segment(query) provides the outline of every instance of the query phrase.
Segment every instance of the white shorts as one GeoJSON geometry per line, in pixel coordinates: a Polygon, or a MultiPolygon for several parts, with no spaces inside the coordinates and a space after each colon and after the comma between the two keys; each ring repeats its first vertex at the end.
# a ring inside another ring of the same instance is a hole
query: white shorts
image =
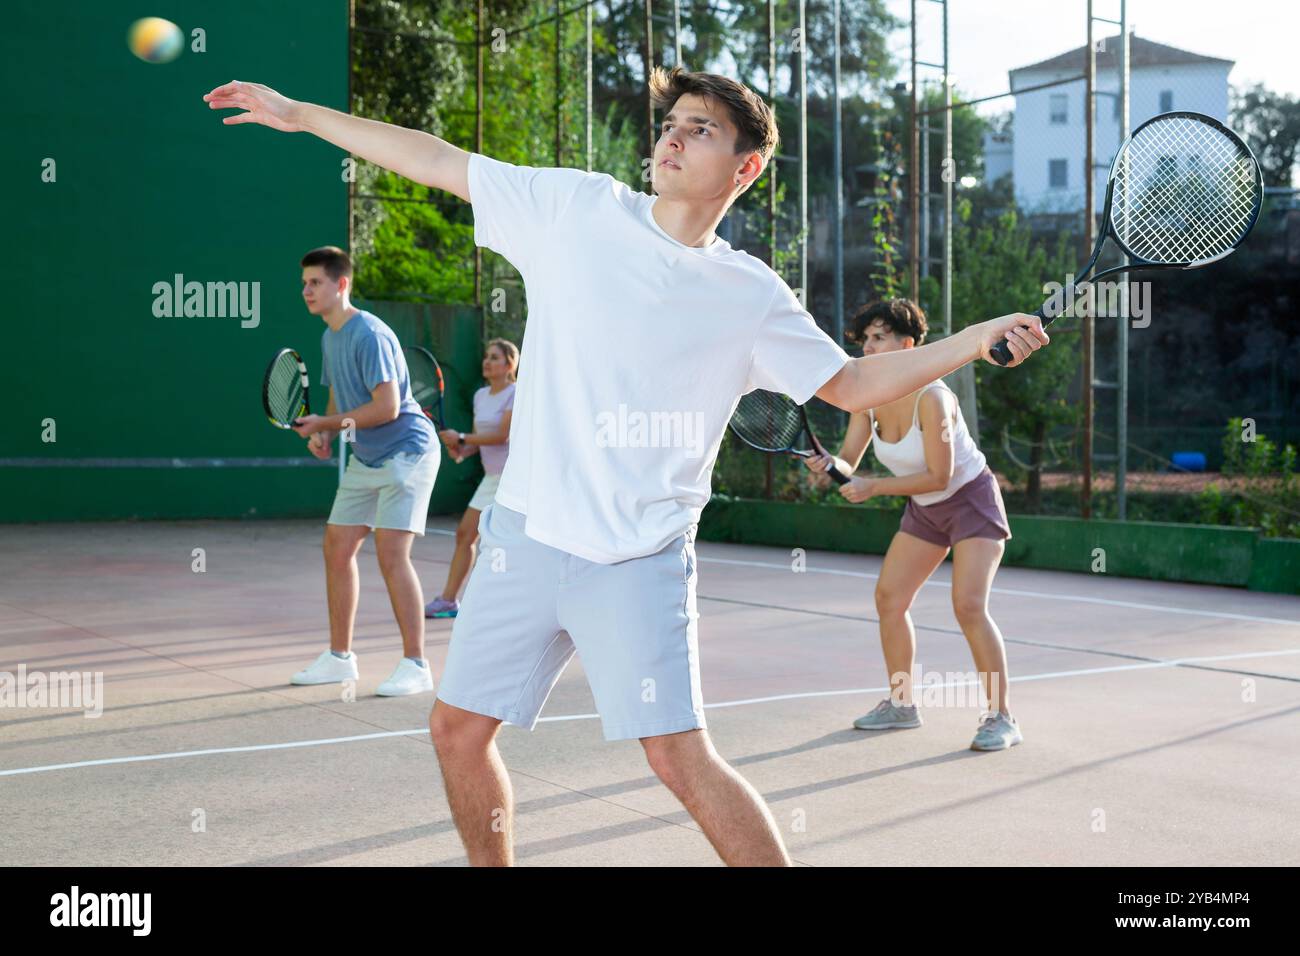
{"type": "Polygon", "coordinates": [[[366,466],[354,454],[350,459],[338,488],[328,523],[338,525],[365,525],[372,528],[411,531],[422,536],[425,531],[429,502],[439,466],[441,451],[436,447],[423,455],[407,452],[395,454],[377,467],[366,466]]]}
{"type": "Polygon", "coordinates": [[[494,475],[485,475],[479,484],[467,507],[481,512],[487,508],[495,499],[496,492],[500,482],[500,474],[494,475]]]}
{"type": "Polygon", "coordinates": [[[436,696],[448,704],[532,730],[550,692],[575,651],[580,654],[607,740],[643,738],[705,728],[697,638],[695,527],[654,554],[613,564],[598,564],[537,542],[523,534],[524,516],[493,502],[481,515],[479,553],[454,622],[445,670],[436,696]]]}

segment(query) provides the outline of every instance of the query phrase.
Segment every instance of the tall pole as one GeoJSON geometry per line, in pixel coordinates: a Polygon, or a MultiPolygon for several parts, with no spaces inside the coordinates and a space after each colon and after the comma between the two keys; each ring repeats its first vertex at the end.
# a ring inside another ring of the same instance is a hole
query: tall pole
{"type": "MultiPolygon", "coordinates": [[[[942,279],[942,305],[944,336],[951,336],[953,332],[952,299],[955,274],[953,245],[954,219],[954,200],[957,172],[953,156],[953,79],[950,72],[950,25],[949,12],[950,0],[940,0],[943,6],[942,27],[943,52],[944,128],[943,167],[949,172],[942,177],[944,205],[942,279]]],[[[967,429],[977,444],[981,433],[978,413],[976,372],[974,364],[968,364],[952,376],[967,429]]]]}
{"type": "Polygon", "coordinates": [[[834,0],[833,11],[834,24],[833,29],[834,62],[833,69],[833,140],[834,158],[833,165],[834,185],[834,297],[833,338],[836,343],[842,343],[844,327],[844,259],[843,236],[844,198],[843,182],[841,101],[840,90],[841,79],[840,44],[840,0],[834,0]]]}
{"type": "Polygon", "coordinates": [[[929,276],[931,254],[930,225],[931,219],[930,210],[931,188],[929,155],[931,131],[928,114],[922,118],[920,128],[920,212],[918,229],[919,239],[919,269],[921,278],[929,276]]]}
{"type": "Polygon", "coordinates": [[[942,300],[944,336],[952,335],[952,284],[953,248],[953,206],[955,170],[952,151],[952,113],[952,85],[949,69],[949,0],[942,0],[943,12],[942,22],[943,42],[944,130],[944,167],[949,173],[942,178],[944,193],[943,272],[942,300]]]}
{"type": "Polygon", "coordinates": [[[675,54],[674,65],[678,66],[682,65],[681,38],[680,0],[674,0],[674,38],[675,54]]]}
{"type": "Polygon", "coordinates": [[[555,167],[563,166],[563,87],[562,64],[563,26],[562,5],[564,0],[556,0],[554,75],[555,107],[555,167]]]}
{"type": "MultiPolygon", "coordinates": [[[[777,214],[776,210],[778,161],[774,154],[769,164],[768,187],[769,239],[769,265],[774,271],[777,265],[776,256],[777,244],[777,214]]],[[[768,95],[769,105],[775,117],[777,109],[775,80],[776,66],[775,23],[775,0],[768,0],[768,95]]]]}
{"type": "MultiPolygon", "coordinates": [[[[769,266],[775,271],[777,267],[777,221],[776,198],[777,159],[774,154],[770,164],[768,200],[769,224],[769,266]]],[[[769,104],[775,117],[777,109],[775,78],[776,68],[775,23],[775,0],[768,0],[768,94],[769,104]]],[[[765,460],[764,497],[771,500],[773,489],[773,474],[772,455],[762,455],[765,460]]]]}
{"type": "MultiPolygon", "coordinates": [[[[485,11],[484,0],[478,0],[477,6],[476,51],[476,104],[475,127],[475,152],[482,154],[483,150],[484,86],[484,57],[485,11]]],[[[482,290],[483,268],[482,249],[476,244],[474,250],[475,273],[474,280],[474,302],[478,308],[480,324],[480,341],[484,338],[485,322],[482,306],[482,290]]]]}
{"type": "Polygon", "coordinates": [[[585,144],[586,170],[591,172],[593,161],[592,132],[592,43],[593,9],[592,3],[586,6],[585,29],[585,79],[586,83],[585,100],[585,144]]]}
{"type": "MultiPolygon", "coordinates": [[[[645,0],[645,51],[644,56],[647,87],[647,126],[650,162],[653,163],[653,159],[656,135],[653,100],[650,90],[650,78],[654,67],[653,46],[652,0],[645,0]]],[[[653,192],[653,170],[651,170],[651,176],[647,178],[646,183],[647,192],[653,192]]]]}
{"type": "Polygon", "coordinates": [[[808,260],[807,251],[808,241],[807,132],[807,55],[806,0],[799,0],[799,103],[800,155],[799,162],[800,184],[800,237],[799,242],[801,302],[806,309],[810,307],[811,295],[808,286],[808,260]]]}
{"type": "MultiPolygon", "coordinates": [[[[1119,290],[1118,358],[1117,373],[1117,415],[1116,484],[1117,516],[1121,521],[1126,519],[1126,492],[1128,405],[1128,376],[1129,286],[1127,274],[1122,274],[1119,290]]],[[[1126,0],[1120,0],[1120,32],[1119,73],[1121,117],[1120,143],[1127,137],[1130,127],[1130,52],[1126,10],[1126,0]]],[[[1123,220],[1127,227],[1130,219],[1126,209],[1123,220]]],[[[1124,199],[1127,204],[1129,192],[1124,190],[1124,199]]],[[[1122,256],[1121,263],[1127,263],[1127,256],[1122,256]]]]}
{"type": "Polygon", "coordinates": [[[910,10],[911,64],[908,192],[909,196],[909,269],[910,297],[914,300],[919,300],[919,180],[918,176],[919,148],[917,71],[917,9],[916,0],[911,0],[910,10]]]}
{"type": "MultiPolygon", "coordinates": [[[[356,26],[356,0],[347,0],[347,112],[352,113],[352,31],[356,26]]],[[[355,230],[352,224],[352,205],[356,198],[356,166],[354,165],[347,179],[347,249],[348,255],[356,256],[355,230]]],[[[338,431],[338,483],[343,485],[343,476],[347,471],[347,431],[338,431]]]]}
{"type": "MultiPolygon", "coordinates": [[[[1094,310],[1089,306],[1097,300],[1091,296],[1086,297],[1082,326],[1082,345],[1083,465],[1080,508],[1082,519],[1091,518],[1091,507],[1094,437],[1094,339],[1095,331],[1094,310]]],[[[1094,136],[1095,116],[1094,99],[1096,63],[1092,0],[1087,1],[1087,15],[1084,104],[1086,136],[1084,171],[1085,181],[1085,199],[1082,261],[1086,261],[1095,240],[1094,208],[1095,150],[1094,136]]]]}
{"type": "MultiPolygon", "coordinates": [[[[353,50],[355,19],[355,0],[349,0],[348,30],[347,101],[347,110],[350,115],[353,111],[353,50]]],[[[354,222],[355,182],[355,164],[348,179],[347,224],[347,247],[350,255],[355,256],[356,252],[354,245],[354,222]]]]}

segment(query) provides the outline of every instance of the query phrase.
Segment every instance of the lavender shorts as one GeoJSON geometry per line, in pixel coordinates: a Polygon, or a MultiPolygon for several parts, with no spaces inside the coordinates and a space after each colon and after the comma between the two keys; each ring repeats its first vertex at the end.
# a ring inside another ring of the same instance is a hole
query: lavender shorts
{"type": "Polygon", "coordinates": [[[900,530],[933,544],[948,547],[965,538],[978,537],[1004,540],[1012,537],[1000,489],[995,476],[986,466],[983,471],[962,486],[947,499],[930,505],[918,505],[909,497],[900,525],[900,530]]]}

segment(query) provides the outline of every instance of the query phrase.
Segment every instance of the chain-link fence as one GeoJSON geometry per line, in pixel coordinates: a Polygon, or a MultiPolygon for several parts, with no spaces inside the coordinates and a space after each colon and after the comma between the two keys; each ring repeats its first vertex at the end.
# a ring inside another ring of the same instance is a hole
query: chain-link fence
{"type": "MultiPolygon", "coordinates": [[[[1054,344],[1014,371],[979,366],[975,415],[961,391],[965,415],[1002,484],[1009,512],[1256,525],[1275,535],[1300,535],[1300,483],[1294,446],[1300,441],[1300,337],[1288,316],[1297,291],[1300,221],[1287,169],[1265,169],[1268,196],[1258,227],[1236,255],[1201,272],[1140,274],[1101,283],[1049,329],[1054,344]]],[[[907,119],[915,147],[902,156],[906,198],[897,205],[900,232],[915,248],[908,275],[934,327],[948,314],[953,329],[999,314],[1031,310],[1074,276],[1090,255],[1102,218],[1109,168],[1125,134],[1159,113],[1182,110],[1204,113],[1240,131],[1249,141],[1264,122],[1259,92],[1231,87],[1232,61],[1208,51],[1190,51],[1162,42],[1155,21],[1150,38],[1129,32],[1126,44],[1118,23],[1079,16],[1077,45],[1042,56],[1026,56],[1009,44],[979,43],[982,67],[999,58],[1007,76],[1006,92],[969,97],[954,83],[945,103],[944,76],[963,75],[965,63],[928,60],[926,50],[971,49],[943,38],[947,16],[917,19],[915,107],[907,119]]],[[[1097,269],[1119,263],[1118,249],[1110,244],[1097,269]]],[[[1044,6],[1041,15],[1058,25],[1063,8],[1044,6]]],[[[1122,18],[1123,3],[1108,4],[1122,18]]]]}
{"type": "MultiPolygon", "coordinates": [[[[1268,91],[1231,87],[1232,62],[1214,50],[1184,50],[1163,41],[1157,20],[1124,44],[1118,23],[1083,16],[1085,5],[1041,5],[1035,11],[1054,44],[999,43],[995,17],[963,0],[810,0],[804,3],[667,0],[513,0],[483,4],[390,5],[358,0],[353,90],[357,108],[418,126],[515,163],[591,166],[641,189],[653,118],[644,89],[648,65],[682,65],[732,75],[772,102],[783,138],[773,164],[719,224],[722,238],[773,265],[832,336],[873,298],[914,294],[929,316],[931,339],[996,315],[1031,311],[1087,261],[1104,202],[1108,167],[1127,130],[1169,109],[1201,111],[1237,129],[1254,145],[1270,121],[1268,91]],[[972,75],[977,58],[984,81],[968,89],[952,78],[972,75]],[[426,7],[443,11],[433,22],[418,15],[426,7]],[[837,141],[843,169],[834,176],[837,141]]],[[[1279,534],[1295,534],[1294,457],[1286,448],[1300,443],[1300,338],[1288,314],[1300,296],[1300,216],[1288,169],[1265,170],[1268,198],[1257,229],[1239,252],[1211,268],[1100,286],[1091,301],[1091,322],[1076,308],[1051,326],[1053,345],[1013,371],[986,364],[948,379],[1013,512],[1256,524],[1279,534]]],[[[378,213],[358,227],[363,281],[390,276],[439,297],[479,297],[488,332],[520,341],[527,313],[522,285],[508,262],[473,250],[468,212],[437,197],[382,194],[383,181],[358,190],[378,213]],[[445,220],[417,221],[412,210],[436,203],[445,220]],[[435,266],[403,260],[412,248],[435,266]]],[[[816,501],[834,493],[812,485],[799,463],[764,458],[727,440],[715,472],[715,491],[816,501]]],[[[842,437],[847,416],[814,401],[811,420],[827,445],[842,437]]],[[[1096,0],[1095,10],[1120,20],[1123,0],[1096,0]]],[[[869,450],[860,470],[881,472],[869,450]]]]}

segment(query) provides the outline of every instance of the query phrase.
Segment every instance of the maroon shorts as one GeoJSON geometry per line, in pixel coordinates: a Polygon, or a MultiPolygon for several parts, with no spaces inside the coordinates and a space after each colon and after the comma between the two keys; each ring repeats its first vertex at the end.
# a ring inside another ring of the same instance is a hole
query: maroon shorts
{"type": "Polygon", "coordinates": [[[995,476],[986,466],[983,471],[962,486],[948,498],[930,505],[917,505],[913,499],[908,499],[900,525],[900,530],[933,544],[948,547],[965,538],[978,537],[1004,540],[1012,537],[1000,489],[995,476]]]}

